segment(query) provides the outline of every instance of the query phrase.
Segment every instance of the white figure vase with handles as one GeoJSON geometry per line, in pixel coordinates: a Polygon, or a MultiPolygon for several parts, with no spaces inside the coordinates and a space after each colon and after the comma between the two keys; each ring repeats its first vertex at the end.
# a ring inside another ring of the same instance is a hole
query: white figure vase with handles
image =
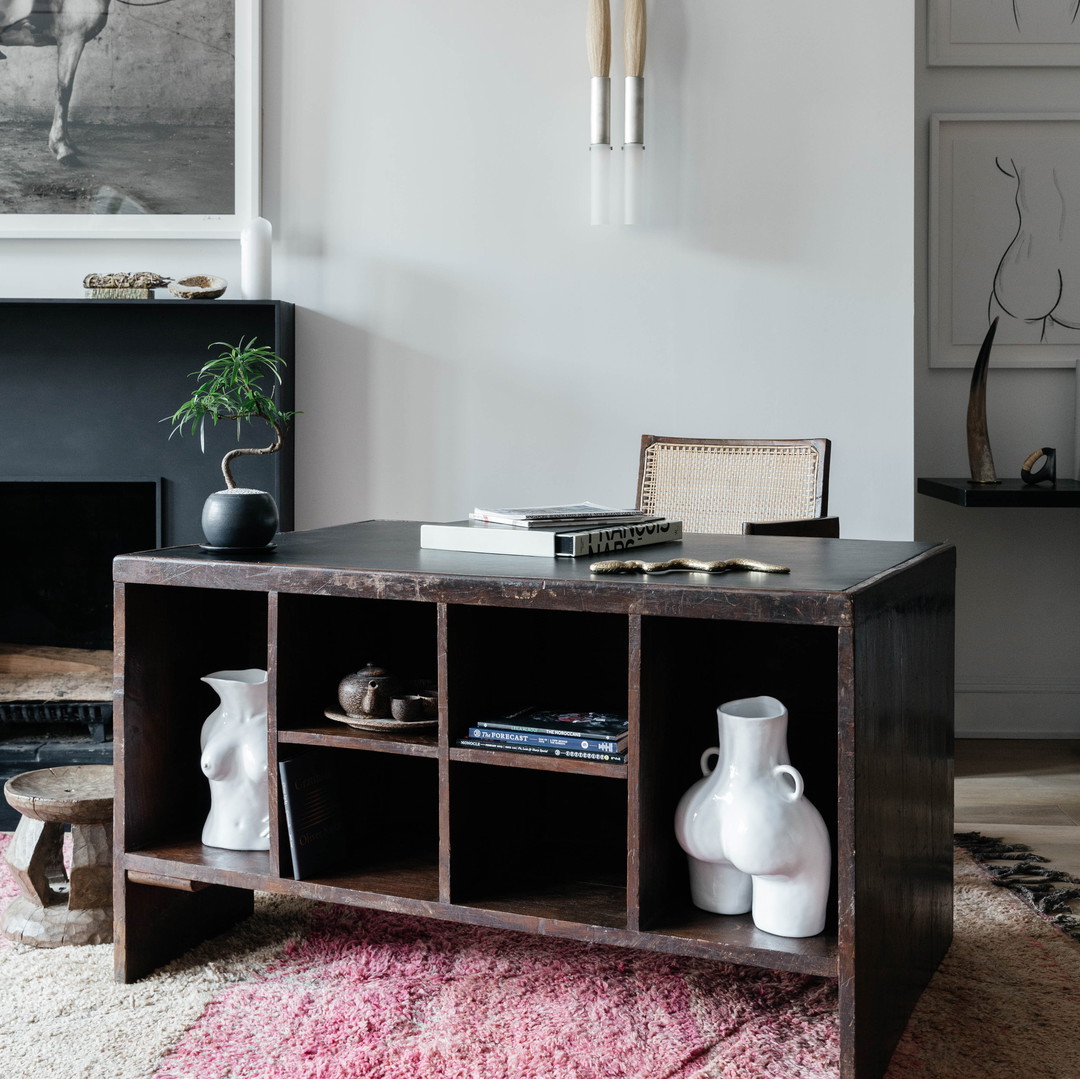
{"type": "Polygon", "coordinates": [[[757,697],[728,702],[718,709],[720,744],[702,755],[703,777],[684,794],[675,813],[676,836],[689,858],[692,902],[700,908],[723,914],[751,913],[756,926],[767,932],[791,938],[820,934],[825,925],[831,872],[831,848],[828,831],[820,814],[805,797],[802,775],[790,764],[786,739],[788,713],[784,705],[773,697],[757,697]],[[709,756],[719,755],[712,773],[706,771],[709,756]]]}
{"type": "Polygon", "coordinates": [[[216,671],[200,679],[213,687],[220,698],[220,705],[205,720],[201,733],[201,768],[210,784],[211,808],[202,831],[202,841],[205,845],[234,850],[269,850],[269,804],[267,770],[267,671],[259,669],[216,671]]]}

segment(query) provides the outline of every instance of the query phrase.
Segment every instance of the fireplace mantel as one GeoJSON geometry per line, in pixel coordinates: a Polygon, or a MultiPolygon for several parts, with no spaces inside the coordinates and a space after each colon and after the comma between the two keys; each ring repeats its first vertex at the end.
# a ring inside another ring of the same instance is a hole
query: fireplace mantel
{"type": "MultiPolygon", "coordinates": [[[[189,375],[217,353],[208,346],[253,338],[277,351],[287,362],[278,398],[284,410],[293,408],[294,306],[283,301],[211,300],[4,300],[0,309],[0,476],[11,479],[23,477],[66,479],[162,479],[162,544],[168,546],[199,542],[201,506],[207,495],[224,486],[219,467],[221,457],[235,442],[235,430],[228,424],[207,431],[206,454],[200,453],[198,438],[169,436],[170,425],[164,422],[195,386],[189,375]]],[[[282,531],[293,528],[293,440],[290,436],[281,452],[264,458],[245,458],[236,467],[238,483],[270,491],[279,504],[282,531]]],[[[253,428],[249,435],[257,439],[263,434],[253,428]]]]}
{"type": "MultiPolygon", "coordinates": [[[[10,509],[0,531],[0,558],[11,573],[23,568],[24,593],[41,597],[32,547],[59,568],[46,576],[49,599],[76,593],[92,578],[89,568],[104,557],[105,598],[88,608],[105,644],[111,639],[111,555],[101,556],[102,518],[112,547],[131,542],[131,530],[114,529],[111,504],[90,491],[88,480],[99,486],[151,487],[151,515],[155,500],[159,510],[141,547],[185,545],[201,540],[201,506],[207,495],[225,486],[219,467],[224,452],[236,445],[234,424],[206,431],[206,452],[201,454],[198,437],[169,437],[171,425],[165,421],[194,388],[190,375],[222,350],[210,346],[255,338],[287,360],[278,400],[285,411],[293,408],[294,305],[280,301],[186,300],[0,300],[0,481],[0,487],[20,488],[48,481],[58,489],[74,482],[81,495],[53,522],[48,514],[33,513],[36,529],[10,509]]],[[[39,767],[111,761],[109,685],[104,693],[92,687],[76,701],[54,686],[41,699],[0,684],[0,784],[14,774],[39,767]]],[[[11,678],[20,686],[68,642],[17,636],[27,625],[10,589],[0,624],[17,629],[15,637],[0,636],[0,663],[0,683],[11,678]]],[[[293,438],[275,455],[240,459],[235,468],[238,483],[270,491],[278,503],[283,531],[293,528],[293,438]]],[[[63,654],[51,682],[90,662],[101,663],[106,654],[87,652],[84,657],[63,654]]],[[[246,445],[260,445],[265,432],[254,426],[241,432],[246,445]]],[[[0,799],[0,827],[14,827],[7,805],[0,799]]]]}

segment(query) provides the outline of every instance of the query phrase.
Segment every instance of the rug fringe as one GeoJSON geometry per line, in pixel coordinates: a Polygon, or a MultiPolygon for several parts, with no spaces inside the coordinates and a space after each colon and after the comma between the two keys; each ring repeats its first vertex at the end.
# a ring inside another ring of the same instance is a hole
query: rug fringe
{"type": "Polygon", "coordinates": [[[954,834],[955,843],[974,857],[996,884],[1009,890],[1021,897],[1038,913],[1070,937],[1080,943],[1080,917],[1073,913],[1069,905],[1080,899],[1080,879],[1060,870],[1049,869],[1040,864],[1050,861],[1023,844],[1006,843],[1000,838],[988,837],[976,832],[954,834]],[[991,861],[1013,861],[1016,865],[992,865],[991,861]],[[1061,883],[1078,887],[1060,887],[1061,883]]]}

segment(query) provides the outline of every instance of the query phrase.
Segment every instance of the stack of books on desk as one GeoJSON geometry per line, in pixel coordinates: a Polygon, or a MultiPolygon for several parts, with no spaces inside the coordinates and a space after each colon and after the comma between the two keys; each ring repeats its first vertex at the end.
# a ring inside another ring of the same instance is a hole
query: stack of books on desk
{"type": "Polygon", "coordinates": [[[421,548],[481,553],[573,557],[620,551],[650,544],[679,541],[682,537],[682,522],[643,513],[635,509],[615,509],[586,502],[573,505],[498,509],[477,507],[465,521],[421,525],[421,548]]]}
{"type": "Polygon", "coordinates": [[[457,740],[456,744],[460,746],[575,759],[625,763],[628,734],[628,727],[626,714],[601,712],[573,712],[534,708],[526,708],[499,720],[479,721],[468,730],[468,737],[457,740]]]}

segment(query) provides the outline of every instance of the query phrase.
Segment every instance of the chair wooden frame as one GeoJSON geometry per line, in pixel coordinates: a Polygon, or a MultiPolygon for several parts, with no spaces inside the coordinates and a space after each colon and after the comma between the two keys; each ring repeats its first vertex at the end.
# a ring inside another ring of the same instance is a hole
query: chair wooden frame
{"type": "MultiPolygon", "coordinates": [[[[733,514],[732,507],[699,513],[681,511],[673,513],[665,504],[664,494],[657,488],[657,462],[665,447],[675,453],[693,453],[726,455],[760,459],[763,467],[768,460],[778,464],[785,459],[812,460],[811,487],[777,500],[787,504],[800,502],[806,504],[807,514],[793,513],[781,519],[740,519],[738,531],[744,534],[839,537],[839,518],[827,516],[831,441],[823,438],[797,439],[716,439],[642,435],[638,474],[638,506],[643,512],[660,513],[681,517],[686,531],[711,532],[736,531],[732,528],[721,529],[715,526],[715,519],[721,516],[730,521],[733,514]]],[[[761,517],[760,507],[757,514],[751,508],[746,511],[750,516],[761,517]]],[[[711,492],[708,497],[717,502],[718,496],[711,492]]],[[[768,482],[784,482],[773,477],[768,482]]]]}

